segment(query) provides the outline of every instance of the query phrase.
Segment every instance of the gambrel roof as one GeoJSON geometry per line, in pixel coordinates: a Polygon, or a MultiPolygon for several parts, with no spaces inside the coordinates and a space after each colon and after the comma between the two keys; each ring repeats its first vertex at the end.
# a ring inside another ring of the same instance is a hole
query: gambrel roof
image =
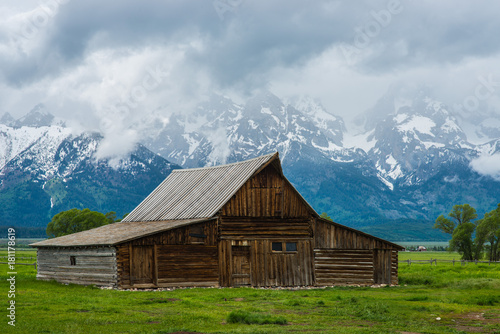
{"type": "MultiPolygon", "coordinates": [[[[129,222],[136,221],[154,221],[180,219],[188,219],[213,217],[249,179],[274,161],[278,160],[279,172],[282,174],[278,153],[273,153],[245,161],[213,167],[174,170],[152,193],[129,214],[124,220],[129,222]]],[[[305,204],[315,213],[311,206],[304,200],[305,204]]]]}

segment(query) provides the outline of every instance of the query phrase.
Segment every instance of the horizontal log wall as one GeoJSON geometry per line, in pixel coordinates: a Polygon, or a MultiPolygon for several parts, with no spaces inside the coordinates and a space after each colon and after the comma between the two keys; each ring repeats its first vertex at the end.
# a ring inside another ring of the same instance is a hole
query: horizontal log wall
{"type": "Polygon", "coordinates": [[[37,279],[44,280],[55,280],[62,283],[69,283],[87,285],[110,286],[116,286],[117,282],[116,248],[112,247],[84,248],[77,247],[71,248],[67,248],[55,247],[51,248],[39,247],[37,250],[37,260],[38,266],[37,279]],[[74,263],[70,258],[74,256],[74,263]]]}
{"type": "Polygon", "coordinates": [[[301,218],[265,218],[229,217],[220,217],[219,234],[221,239],[254,239],[259,238],[272,239],[295,238],[306,238],[308,239],[312,237],[312,224],[309,219],[301,218]]]}
{"type": "Polygon", "coordinates": [[[309,210],[302,199],[284,178],[280,174],[273,165],[269,165],[243,185],[221,210],[220,214],[224,216],[265,217],[305,217],[310,214],[309,210]]]}
{"type": "Polygon", "coordinates": [[[117,270],[119,274],[118,286],[122,288],[139,287],[139,288],[154,287],[187,286],[219,286],[218,276],[217,241],[217,220],[207,222],[195,224],[171,230],[121,244],[116,246],[117,252],[117,270]],[[144,259],[144,261],[154,261],[155,275],[153,284],[130,284],[130,248],[139,246],[154,246],[153,259],[144,259]]]}
{"type": "Polygon", "coordinates": [[[315,224],[315,229],[314,233],[315,235],[315,248],[348,249],[392,249],[391,245],[375,238],[363,234],[335,224],[331,224],[323,221],[317,220],[315,224]]]}
{"type": "Polygon", "coordinates": [[[373,251],[369,250],[356,250],[318,249],[314,249],[314,254],[315,258],[314,263],[316,281],[316,285],[320,286],[343,285],[355,284],[366,285],[372,285],[374,272],[373,259],[373,251]]]}

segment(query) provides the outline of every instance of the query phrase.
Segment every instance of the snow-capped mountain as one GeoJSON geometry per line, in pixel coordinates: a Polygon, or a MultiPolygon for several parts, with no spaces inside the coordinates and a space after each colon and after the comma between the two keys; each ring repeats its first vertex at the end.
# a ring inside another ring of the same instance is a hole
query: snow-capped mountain
{"type": "Polygon", "coordinates": [[[173,114],[167,123],[155,122],[161,128],[154,131],[155,135],[147,138],[144,143],[148,148],[185,167],[198,167],[242,160],[269,153],[277,150],[281,152],[282,160],[295,160],[300,155],[310,154],[340,161],[352,161],[353,150],[345,150],[342,146],[345,127],[342,119],[326,112],[321,105],[311,100],[301,100],[295,105],[285,104],[276,96],[268,92],[264,92],[249,100],[245,105],[238,105],[226,97],[213,95],[192,114],[173,114]]]}
{"type": "Polygon", "coordinates": [[[479,212],[488,210],[494,201],[500,201],[500,188],[491,187],[495,180],[477,173],[471,166],[472,161],[482,155],[493,155],[498,149],[498,141],[477,145],[470,143],[464,130],[462,117],[434,97],[427,88],[413,91],[392,90],[365,114],[364,130],[356,136],[348,133],[341,117],[332,114],[311,98],[283,100],[268,92],[259,93],[244,104],[238,104],[225,97],[213,95],[192,114],[173,113],[168,122],[156,122],[156,130],[143,142],[147,147],[184,167],[198,167],[242,160],[279,150],[286,174],[318,212],[326,211],[342,223],[356,226],[395,219],[423,219],[432,222],[438,214],[447,212],[454,204],[468,202],[477,207],[479,212]],[[447,189],[455,189],[447,194],[447,189]]]}
{"type": "Polygon", "coordinates": [[[0,197],[3,204],[0,208],[0,225],[35,226],[45,226],[54,214],[74,207],[83,208],[88,207],[102,212],[115,211],[120,215],[129,212],[175,168],[179,168],[140,145],[128,156],[111,166],[109,160],[98,160],[93,157],[103,137],[96,133],[73,133],[71,129],[58,125],[51,125],[55,117],[36,108],[23,118],[7,124],[0,124],[0,197]]]}
{"type": "Polygon", "coordinates": [[[452,162],[467,163],[475,153],[474,146],[467,142],[466,136],[455,118],[447,109],[445,105],[426,96],[418,96],[407,105],[401,106],[395,111],[369,129],[368,141],[373,145],[367,153],[374,161],[379,177],[389,188],[394,189],[394,183],[409,185],[420,184],[436,173],[441,167],[443,162],[452,162]]]}
{"type": "MultiPolygon", "coordinates": [[[[108,160],[97,161],[93,157],[101,139],[100,134],[74,133],[48,114],[42,106],[37,106],[31,114],[17,121],[5,114],[0,121],[0,196],[13,199],[15,191],[37,198],[44,211],[44,218],[67,207],[68,202],[77,207],[85,206],[102,211],[127,211],[124,206],[136,206],[175,166],[169,160],[183,167],[201,167],[244,160],[279,150],[285,174],[309,203],[319,212],[326,212],[338,222],[392,239],[411,238],[414,233],[425,239],[440,238],[440,232],[431,230],[432,223],[438,215],[448,212],[454,204],[470,203],[480,214],[490,210],[500,202],[500,174],[494,175],[495,161],[500,161],[500,138],[491,138],[479,144],[471,142],[468,136],[470,125],[463,115],[445,105],[427,89],[412,90],[394,89],[380,99],[359,121],[362,131],[356,134],[349,133],[342,118],[329,112],[316,100],[301,97],[284,100],[265,90],[240,105],[227,97],[213,94],[193,112],[158,112],[158,117],[149,117],[137,129],[144,129],[140,146],[117,166],[111,166],[108,160]],[[148,151],[145,147],[161,155],[167,161],[148,151]],[[394,229],[394,224],[400,224],[404,229],[394,229]]],[[[1,217],[13,216],[4,207],[1,217]]]]}

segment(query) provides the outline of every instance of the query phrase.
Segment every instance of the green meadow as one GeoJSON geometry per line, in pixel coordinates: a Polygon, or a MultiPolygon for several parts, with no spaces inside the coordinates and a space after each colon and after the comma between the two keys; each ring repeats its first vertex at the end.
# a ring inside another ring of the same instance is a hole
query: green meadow
{"type": "MultiPolygon", "coordinates": [[[[399,264],[400,285],[395,287],[335,287],[322,289],[278,290],[273,289],[229,288],[222,289],[212,288],[180,289],[169,291],[128,291],[106,290],[91,286],[66,285],[53,282],[37,281],[34,266],[16,265],[16,327],[7,325],[7,265],[0,264],[0,293],[3,297],[0,333],[173,333],[177,332],[202,333],[403,333],[500,333],[500,264],[462,264],[440,263],[438,259],[459,259],[458,254],[443,252],[400,252],[400,260],[438,258],[437,265],[427,263],[399,264]]],[[[34,251],[17,252],[16,257],[28,257],[36,255],[34,251]]],[[[1,251],[0,256],[5,256],[7,252],[1,251]]],[[[27,259],[18,262],[34,262],[27,259]]]]}

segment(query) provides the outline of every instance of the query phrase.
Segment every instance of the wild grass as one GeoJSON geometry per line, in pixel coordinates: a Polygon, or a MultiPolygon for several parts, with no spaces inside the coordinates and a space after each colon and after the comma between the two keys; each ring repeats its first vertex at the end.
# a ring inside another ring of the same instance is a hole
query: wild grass
{"type": "MultiPolygon", "coordinates": [[[[331,287],[322,289],[276,290],[245,288],[212,288],[180,289],[169,291],[128,291],[104,290],[91,286],[66,285],[53,282],[36,281],[34,266],[16,266],[16,328],[7,325],[6,311],[0,311],[0,333],[171,333],[180,331],[202,333],[396,333],[406,332],[427,333],[500,333],[500,265],[461,265],[441,264],[436,265],[399,263],[401,285],[394,287],[331,287]]],[[[0,294],[5,296],[8,290],[6,265],[0,265],[0,294]]]]}

